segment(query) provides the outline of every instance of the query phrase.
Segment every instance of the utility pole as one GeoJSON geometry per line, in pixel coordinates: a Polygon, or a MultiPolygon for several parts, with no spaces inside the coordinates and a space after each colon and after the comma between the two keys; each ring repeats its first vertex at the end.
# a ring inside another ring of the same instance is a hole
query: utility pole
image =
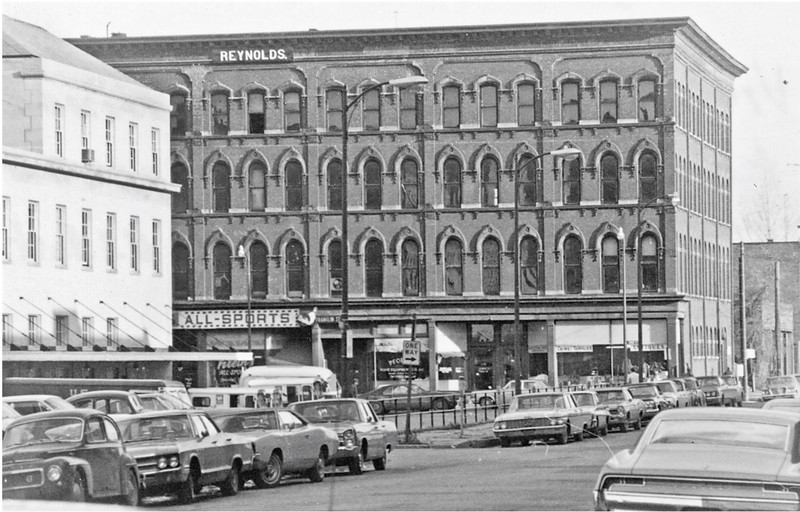
{"type": "Polygon", "coordinates": [[[740,242],[739,275],[740,311],[739,310],[741,345],[741,357],[743,369],[743,378],[744,400],[748,400],[749,390],[748,361],[747,356],[747,335],[746,314],[745,274],[744,268],[745,260],[744,252],[745,248],[744,241],[740,242]]]}
{"type": "Polygon", "coordinates": [[[774,331],[775,353],[775,362],[774,371],[777,371],[776,375],[781,375],[784,373],[781,362],[782,360],[780,321],[780,261],[774,261],[774,274],[775,278],[774,285],[774,331]]]}

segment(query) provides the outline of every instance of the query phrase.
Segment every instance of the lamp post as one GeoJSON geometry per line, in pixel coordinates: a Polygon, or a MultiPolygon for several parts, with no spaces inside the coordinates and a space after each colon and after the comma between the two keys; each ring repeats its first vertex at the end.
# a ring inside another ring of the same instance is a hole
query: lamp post
{"type": "MultiPolygon", "coordinates": [[[[340,319],[341,331],[341,346],[345,351],[343,359],[348,359],[352,357],[352,352],[347,349],[350,345],[349,330],[349,278],[348,261],[349,257],[348,240],[348,172],[347,154],[348,134],[348,113],[367,93],[386,85],[401,87],[425,84],[429,81],[425,76],[411,76],[409,77],[393,79],[372,85],[364,89],[352,100],[348,103],[346,89],[342,91],[342,117],[341,121],[342,141],[342,178],[341,189],[342,193],[341,216],[341,293],[341,315],[340,319]]],[[[349,380],[348,363],[345,363],[346,374],[344,378],[349,380]]]]}
{"type": "MultiPolygon", "coordinates": [[[[637,322],[638,340],[639,362],[639,381],[642,382],[644,376],[643,365],[644,361],[643,342],[642,300],[643,284],[643,272],[641,262],[641,239],[642,211],[647,208],[653,205],[658,201],[659,197],[655,197],[644,204],[637,203],[636,251],[637,271],[637,322]]],[[[679,203],[679,196],[676,194],[671,194],[667,196],[668,204],[674,206],[679,203]]]]}
{"type": "Polygon", "coordinates": [[[536,162],[542,161],[545,156],[551,155],[569,161],[580,155],[580,149],[568,147],[562,149],[558,149],[535,156],[523,165],[517,168],[515,172],[514,193],[514,241],[515,245],[514,256],[514,338],[515,376],[515,394],[521,393],[521,351],[520,328],[520,266],[519,249],[520,245],[519,234],[519,180],[521,171],[532,165],[536,162]]]}
{"type": "MultiPolygon", "coordinates": [[[[627,282],[625,246],[625,235],[621,226],[618,230],[617,237],[621,247],[622,269],[622,301],[623,309],[622,320],[623,356],[623,366],[624,384],[628,384],[628,361],[627,334],[627,282]]],[[[613,347],[612,349],[612,362],[613,360],[613,347]]],[[[613,374],[613,362],[612,364],[612,376],[613,374]]]]}
{"type": "MultiPolygon", "coordinates": [[[[246,263],[247,283],[247,334],[248,352],[252,353],[251,319],[251,282],[250,259],[243,245],[240,244],[238,248],[237,254],[239,258],[244,258],[246,263]]],[[[266,360],[266,353],[265,355],[265,362],[266,360]]]]}

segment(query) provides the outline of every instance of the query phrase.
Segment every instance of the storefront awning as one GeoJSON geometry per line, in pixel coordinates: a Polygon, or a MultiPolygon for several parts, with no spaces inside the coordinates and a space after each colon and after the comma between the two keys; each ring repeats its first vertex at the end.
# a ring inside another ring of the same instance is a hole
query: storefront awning
{"type": "Polygon", "coordinates": [[[253,355],[249,352],[170,352],[164,351],[142,352],[116,352],[112,351],[98,352],[70,351],[50,351],[46,352],[36,351],[3,351],[2,355],[3,361],[12,362],[40,362],[44,363],[56,360],[60,362],[182,362],[190,361],[194,362],[211,361],[239,361],[252,363],[253,355]]]}

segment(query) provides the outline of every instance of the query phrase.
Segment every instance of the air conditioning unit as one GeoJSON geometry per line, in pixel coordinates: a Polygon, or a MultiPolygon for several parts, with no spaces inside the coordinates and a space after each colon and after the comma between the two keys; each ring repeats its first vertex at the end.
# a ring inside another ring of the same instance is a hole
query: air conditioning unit
{"type": "Polygon", "coordinates": [[[94,150],[90,149],[82,149],[81,152],[81,159],[83,163],[91,162],[94,161],[95,155],[94,150]]]}
{"type": "Polygon", "coordinates": [[[342,289],[342,278],[335,277],[337,278],[331,278],[330,281],[330,290],[333,292],[340,292],[342,289]]]}

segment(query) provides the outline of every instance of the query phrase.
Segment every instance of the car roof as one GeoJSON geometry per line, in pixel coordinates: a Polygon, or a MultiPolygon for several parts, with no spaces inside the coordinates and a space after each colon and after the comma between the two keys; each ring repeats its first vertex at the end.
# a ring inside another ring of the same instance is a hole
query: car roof
{"type": "Polygon", "coordinates": [[[278,412],[278,408],[269,408],[213,408],[203,411],[212,417],[231,416],[238,415],[249,415],[267,411],[278,412]]]}
{"type": "Polygon", "coordinates": [[[184,416],[190,414],[194,414],[194,415],[207,413],[203,411],[195,409],[173,409],[171,410],[148,411],[135,414],[125,415],[118,420],[118,423],[136,419],[136,420],[163,417],[184,416]]]}
{"type": "Polygon", "coordinates": [[[28,394],[24,395],[17,395],[4,397],[1,399],[5,402],[14,402],[32,400],[42,400],[54,398],[61,398],[57,395],[45,394],[28,394]]]}
{"type": "Polygon", "coordinates": [[[369,400],[361,398],[333,398],[329,399],[324,399],[314,400],[300,401],[289,404],[289,407],[296,405],[315,404],[321,404],[339,402],[352,402],[369,403],[369,400]]]}
{"type": "Polygon", "coordinates": [[[757,422],[766,420],[775,421],[789,425],[800,424],[800,412],[796,412],[778,409],[744,408],[693,407],[688,408],[668,409],[661,412],[656,416],[656,419],[667,420],[691,420],[714,419],[727,420],[738,419],[757,422]]]}
{"type": "Polygon", "coordinates": [[[80,417],[82,420],[92,416],[100,416],[109,417],[106,414],[94,409],[82,408],[77,408],[75,409],[61,409],[36,413],[24,416],[16,421],[32,420],[48,418],[69,418],[80,417]]]}
{"type": "Polygon", "coordinates": [[[598,388],[594,390],[595,392],[616,391],[621,391],[627,388],[627,386],[615,386],[613,387],[608,387],[598,388]]]}
{"type": "Polygon", "coordinates": [[[127,397],[131,395],[137,395],[131,391],[117,390],[99,390],[97,391],[91,391],[79,393],[71,396],[66,399],[68,401],[75,399],[81,398],[110,397],[127,397]]]}

